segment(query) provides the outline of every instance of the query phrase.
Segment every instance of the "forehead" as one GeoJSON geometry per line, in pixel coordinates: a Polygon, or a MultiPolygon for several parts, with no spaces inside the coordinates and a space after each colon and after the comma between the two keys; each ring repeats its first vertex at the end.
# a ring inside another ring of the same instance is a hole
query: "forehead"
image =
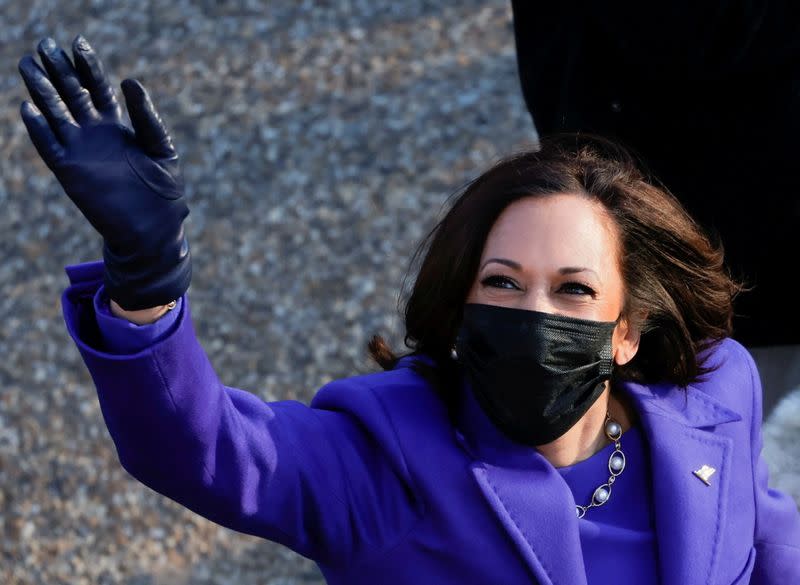
{"type": "Polygon", "coordinates": [[[583,266],[599,272],[616,271],[618,266],[618,231],[612,218],[601,204],[582,195],[570,194],[555,194],[545,196],[527,197],[514,202],[503,211],[493,226],[484,247],[482,262],[491,257],[502,257],[512,259],[527,267],[541,268],[572,266],[583,266]]]}

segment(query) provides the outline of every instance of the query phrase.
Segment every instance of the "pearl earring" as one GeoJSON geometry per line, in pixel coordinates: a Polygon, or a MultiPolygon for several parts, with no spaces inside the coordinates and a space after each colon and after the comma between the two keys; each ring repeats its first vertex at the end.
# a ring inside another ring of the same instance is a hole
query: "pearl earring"
{"type": "Polygon", "coordinates": [[[451,346],[450,355],[451,359],[456,360],[458,360],[458,354],[454,345],[452,348],[451,346]]]}

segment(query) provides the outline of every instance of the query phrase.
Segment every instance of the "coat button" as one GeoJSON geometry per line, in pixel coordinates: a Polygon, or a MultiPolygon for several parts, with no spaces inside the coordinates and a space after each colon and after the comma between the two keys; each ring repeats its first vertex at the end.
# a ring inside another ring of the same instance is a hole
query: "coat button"
{"type": "Polygon", "coordinates": [[[622,110],[622,105],[620,101],[618,100],[613,100],[610,105],[612,112],[616,113],[620,113],[622,110]]]}

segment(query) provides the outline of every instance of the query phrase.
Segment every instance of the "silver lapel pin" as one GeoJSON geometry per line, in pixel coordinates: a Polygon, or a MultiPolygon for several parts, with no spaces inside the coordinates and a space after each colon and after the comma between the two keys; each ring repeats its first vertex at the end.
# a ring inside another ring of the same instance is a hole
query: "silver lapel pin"
{"type": "Polygon", "coordinates": [[[706,484],[708,486],[710,486],[709,478],[716,472],[716,469],[708,465],[704,464],[700,469],[693,471],[693,474],[706,484]]]}

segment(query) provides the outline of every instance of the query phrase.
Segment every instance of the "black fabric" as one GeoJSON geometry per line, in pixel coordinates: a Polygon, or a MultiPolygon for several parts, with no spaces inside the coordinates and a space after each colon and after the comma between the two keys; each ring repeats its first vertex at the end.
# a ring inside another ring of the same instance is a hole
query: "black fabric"
{"type": "Polygon", "coordinates": [[[800,343],[800,311],[794,310],[788,284],[796,278],[794,258],[799,245],[794,233],[800,225],[800,207],[795,169],[800,153],[798,142],[800,83],[800,3],[755,1],[646,3],[621,0],[613,2],[569,0],[549,3],[512,0],[519,71],[524,97],[540,136],[562,131],[587,131],[615,138],[632,148],[710,233],[721,237],[732,273],[755,287],[737,300],[734,337],[748,346],[800,343]]]}
{"type": "Polygon", "coordinates": [[[459,363],[463,366],[472,391],[488,418],[504,433],[512,439],[523,444],[538,445],[549,443],[565,433],[580,419],[601,394],[612,371],[612,336],[616,322],[600,322],[519,309],[480,304],[466,304],[456,344],[459,363]]]}

